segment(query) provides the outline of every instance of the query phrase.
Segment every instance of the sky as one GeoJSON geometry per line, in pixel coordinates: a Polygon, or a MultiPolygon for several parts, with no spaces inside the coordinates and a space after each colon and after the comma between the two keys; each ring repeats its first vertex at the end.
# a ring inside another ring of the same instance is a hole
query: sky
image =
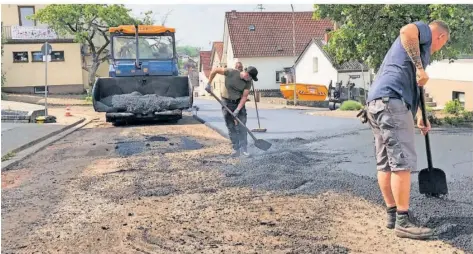
{"type": "MultiPolygon", "coordinates": [[[[150,10],[153,11],[154,19],[160,24],[161,19],[166,13],[170,12],[167,19],[166,26],[172,27],[176,29],[176,39],[179,45],[188,45],[200,47],[204,50],[211,50],[211,41],[223,41],[224,20],[225,12],[233,10],[240,11],[258,11],[257,4],[251,5],[237,5],[233,4],[223,5],[186,5],[126,5],[126,7],[132,9],[132,14],[138,17],[143,13],[150,10]]],[[[263,11],[286,11],[290,12],[291,8],[290,4],[263,4],[263,11]]],[[[312,11],[314,6],[310,4],[294,4],[294,11],[312,11]]]]}

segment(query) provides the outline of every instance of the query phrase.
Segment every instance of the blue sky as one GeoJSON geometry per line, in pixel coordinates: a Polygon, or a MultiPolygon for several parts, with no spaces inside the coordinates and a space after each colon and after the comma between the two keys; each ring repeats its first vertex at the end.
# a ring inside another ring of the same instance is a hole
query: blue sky
{"type": "MultiPolygon", "coordinates": [[[[156,21],[159,22],[164,15],[170,11],[167,21],[166,26],[174,27],[176,30],[176,35],[179,45],[189,45],[201,47],[205,50],[209,50],[211,41],[223,41],[223,28],[225,12],[233,10],[240,11],[257,11],[257,4],[251,5],[237,5],[233,4],[225,5],[186,5],[182,4],[178,5],[157,5],[125,5],[132,10],[132,12],[135,16],[139,16],[141,12],[152,10],[156,21]]],[[[291,11],[291,4],[278,4],[266,5],[265,3],[263,11],[291,11]]],[[[309,11],[313,10],[313,5],[295,4],[294,7],[295,11],[309,11]]]]}

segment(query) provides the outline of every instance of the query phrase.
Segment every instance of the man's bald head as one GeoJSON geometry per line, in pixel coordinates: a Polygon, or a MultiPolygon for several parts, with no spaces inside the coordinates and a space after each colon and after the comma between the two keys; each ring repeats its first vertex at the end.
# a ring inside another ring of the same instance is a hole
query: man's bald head
{"type": "Polygon", "coordinates": [[[235,65],[235,69],[239,70],[240,72],[243,71],[243,66],[241,62],[236,62],[235,65]]]}
{"type": "Polygon", "coordinates": [[[448,25],[448,24],[443,21],[439,20],[435,20],[430,23],[429,26],[431,28],[432,34],[432,51],[435,52],[439,50],[449,41],[450,37],[450,29],[448,25]]]}

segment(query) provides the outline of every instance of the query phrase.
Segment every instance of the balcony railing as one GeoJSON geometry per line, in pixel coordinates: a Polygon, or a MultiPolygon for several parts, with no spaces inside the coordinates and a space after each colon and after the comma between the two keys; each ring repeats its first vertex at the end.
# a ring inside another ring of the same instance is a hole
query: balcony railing
{"type": "Polygon", "coordinates": [[[70,35],[62,36],[58,35],[55,31],[48,27],[30,26],[2,26],[2,36],[7,43],[19,43],[38,42],[49,41],[53,42],[60,41],[67,41],[72,42],[75,36],[70,35]]]}

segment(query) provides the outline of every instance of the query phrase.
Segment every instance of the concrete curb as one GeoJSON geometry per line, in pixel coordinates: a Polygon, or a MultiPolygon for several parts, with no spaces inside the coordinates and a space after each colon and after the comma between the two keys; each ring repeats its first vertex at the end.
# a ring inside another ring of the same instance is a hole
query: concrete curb
{"type": "Polygon", "coordinates": [[[81,118],[81,119],[57,131],[51,133],[45,136],[35,140],[31,142],[16,149],[12,150],[12,152],[16,153],[15,157],[1,163],[1,172],[6,171],[12,168],[25,159],[31,156],[45,147],[53,143],[77,130],[90,123],[93,119],[86,120],[85,118],[81,118]]]}
{"type": "Polygon", "coordinates": [[[192,114],[194,118],[195,119],[201,123],[205,125],[211,129],[217,132],[218,134],[227,139],[230,140],[230,139],[227,133],[224,132],[218,128],[206,122],[203,118],[199,117],[195,111],[193,111],[192,114]]]}

